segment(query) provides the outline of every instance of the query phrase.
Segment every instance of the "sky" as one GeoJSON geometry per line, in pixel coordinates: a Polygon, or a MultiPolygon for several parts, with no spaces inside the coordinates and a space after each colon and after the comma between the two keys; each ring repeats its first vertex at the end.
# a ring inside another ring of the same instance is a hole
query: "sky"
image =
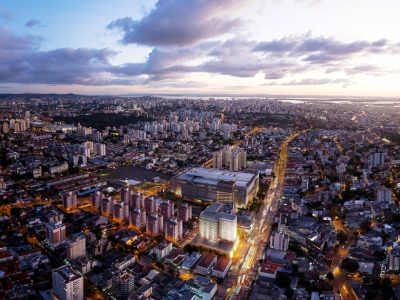
{"type": "Polygon", "coordinates": [[[136,0],[34,0],[0,0],[0,93],[25,93],[140,94],[218,95],[310,95],[333,96],[400,97],[400,17],[400,1],[396,0],[136,0]]]}

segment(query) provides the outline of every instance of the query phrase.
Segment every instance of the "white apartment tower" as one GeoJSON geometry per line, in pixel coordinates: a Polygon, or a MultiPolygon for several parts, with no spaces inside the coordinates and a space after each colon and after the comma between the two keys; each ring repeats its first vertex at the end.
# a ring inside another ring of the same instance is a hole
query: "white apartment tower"
{"type": "Polygon", "coordinates": [[[75,260],[79,258],[84,257],[86,254],[86,239],[84,235],[80,234],[75,236],[68,242],[67,247],[67,258],[71,260],[75,260]]]}
{"type": "Polygon", "coordinates": [[[84,288],[83,277],[80,275],[69,266],[65,265],[57,269],[54,269],[52,273],[52,291],[56,298],[60,300],[84,300],[84,288]]]}
{"type": "Polygon", "coordinates": [[[235,242],[237,238],[237,217],[232,211],[225,209],[226,205],[219,203],[213,203],[200,214],[199,224],[200,226],[200,237],[210,242],[215,243],[219,242],[220,240],[224,240],[232,242],[235,242]]]}
{"type": "Polygon", "coordinates": [[[280,251],[286,251],[288,250],[289,242],[289,236],[283,233],[279,232],[275,232],[271,235],[270,242],[270,248],[280,251]]]}

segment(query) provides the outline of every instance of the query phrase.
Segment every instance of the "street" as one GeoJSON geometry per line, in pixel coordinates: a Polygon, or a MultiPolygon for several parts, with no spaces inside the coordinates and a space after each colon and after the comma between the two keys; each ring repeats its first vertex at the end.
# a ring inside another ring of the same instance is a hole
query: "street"
{"type": "Polygon", "coordinates": [[[240,286],[241,288],[240,297],[244,297],[248,295],[253,281],[257,278],[260,259],[263,258],[264,252],[270,236],[271,228],[274,218],[274,214],[278,206],[282,193],[288,154],[288,146],[290,142],[298,136],[298,133],[291,135],[282,143],[278,160],[276,163],[274,172],[275,176],[260,208],[255,218],[254,227],[248,234],[244,234],[240,236],[240,244],[233,258],[232,268],[224,282],[219,288],[218,294],[220,299],[231,297],[240,286]]]}

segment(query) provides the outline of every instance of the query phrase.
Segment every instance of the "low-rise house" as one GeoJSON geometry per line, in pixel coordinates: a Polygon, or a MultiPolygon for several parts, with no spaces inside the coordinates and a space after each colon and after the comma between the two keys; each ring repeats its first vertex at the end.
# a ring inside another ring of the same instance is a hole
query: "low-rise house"
{"type": "Polygon", "coordinates": [[[230,268],[233,261],[225,256],[220,256],[217,261],[212,270],[212,276],[218,277],[223,279],[226,275],[230,268]]]}
{"type": "Polygon", "coordinates": [[[210,253],[210,254],[203,255],[201,259],[196,267],[195,272],[202,275],[207,275],[211,273],[212,268],[215,264],[217,261],[217,256],[213,254],[210,253]]]}

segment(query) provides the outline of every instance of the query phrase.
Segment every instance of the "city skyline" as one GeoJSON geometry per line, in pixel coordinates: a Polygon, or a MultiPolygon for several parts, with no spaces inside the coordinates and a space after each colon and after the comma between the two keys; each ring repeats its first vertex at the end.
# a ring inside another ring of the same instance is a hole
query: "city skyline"
{"type": "Polygon", "coordinates": [[[189,1],[171,0],[149,1],[119,1],[117,5],[110,2],[87,1],[83,2],[17,1],[5,0],[0,5],[0,93],[49,93],[108,94],[248,95],[304,95],[394,97],[400,96],[398,84],[400,63],[398,59],[400,48],[396,30],[400,26],[396,13],[400,5],[395,1],[334,1],[258,1],[227,0],[211,1],[189,1]]]}

